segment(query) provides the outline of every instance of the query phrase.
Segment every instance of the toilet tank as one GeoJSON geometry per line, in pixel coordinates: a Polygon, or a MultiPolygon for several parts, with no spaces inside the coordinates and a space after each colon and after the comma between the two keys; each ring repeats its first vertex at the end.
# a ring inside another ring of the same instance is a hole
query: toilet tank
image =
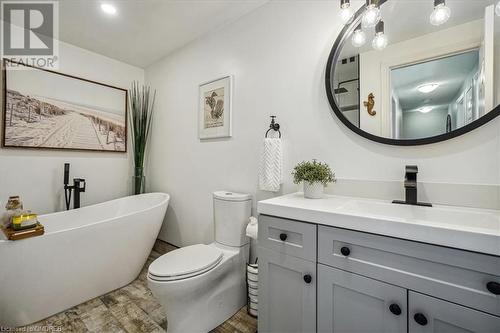
{"type": "Polygon", "coordinates": [[[239,247],[249,243],[245,230],[251,214],[252,200],[250,195],[225,191],[218,191],[213,193],[214,211],[215,237],[216,242],[229,246],[239,247]]]}

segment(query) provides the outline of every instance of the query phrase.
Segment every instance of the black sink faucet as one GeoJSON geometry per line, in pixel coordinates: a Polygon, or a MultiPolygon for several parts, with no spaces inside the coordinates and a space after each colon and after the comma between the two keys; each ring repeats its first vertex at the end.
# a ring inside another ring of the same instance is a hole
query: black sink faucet
{"type": "Polygon", "coordinates": [[[80,208],[80,193],[85,192],[86,186],[85,179],[77,178],[73,179],[73,185],[69,187],[69,178],[70,164],[65,162],[64,171],[64,183],[65,197],[66,209],[69,210],[71,199],[72,192],[74,191],[73,206],[74,209],[80,208]]]}
{"type": "Polygon", "coordinates": [[[428,203],[424,203],[418,202],[417,195],[417,182],[418,166],[414,165],[408,165],[405,169],[405,179],[404,183],[405,191],[405,201],[395,200],[394,199],[393,203],[398,204],[402,204],[411,205],[432,207],[432,204],[428,203]]]}

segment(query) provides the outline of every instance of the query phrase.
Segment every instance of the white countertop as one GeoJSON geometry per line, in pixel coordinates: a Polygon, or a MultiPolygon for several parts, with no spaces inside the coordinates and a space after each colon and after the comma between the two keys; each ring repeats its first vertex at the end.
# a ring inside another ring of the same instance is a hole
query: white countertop
{"type": "Polygon", "coordinates": [[[328,195],[321,199],[305,199],[302,193],[295,193],[258,202],[257,213],[295,220],[371,233],[471,251],[500,256],[500,211],[436,205],[432,208],[428,207],[413,206],[393,204],[389,201],[361,198],[328,195]]]}

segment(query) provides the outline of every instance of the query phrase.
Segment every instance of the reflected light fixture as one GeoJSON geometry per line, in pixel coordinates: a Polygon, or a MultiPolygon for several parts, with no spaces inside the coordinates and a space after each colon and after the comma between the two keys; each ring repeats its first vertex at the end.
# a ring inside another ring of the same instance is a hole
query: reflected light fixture
{"type": "Polygon", "coordinates": [[[340,9],[341,7],[340,14],[340,18],[343,24],[348,24],[351,20],[354,14],[354,12],[351,6],[350,1],[351,0],[340,0],[340,9]]]}
{"type": "Polygon", "coordinates": [[[425,84],[418,87],[417,90],[422,93],[427,94],[432,92],[438,88],[439,84],[435,83],[427,83],[429,84],[425,84]]]}
{"type": "Polygon", "coordinates": [[[445,1],[446,0],[434,0],[434,9],[430,17],[430,23],[433,25],[438,26],[443,24],[447,22],[451,16],[451,12],[450,8],[446,6],[445,1]]]}
{"type": "Polygon", "coordinates": [[[418,111],[425,114],[426,113],[428,113],[433,110],[433,107],[429,106],[425,106],[420,108],[419,107],[418,111]]]}
{"type": "Polygon", "coordinates": [[[384,22],[380,21],[377,25],[375,31],[376,33],[372,43],[372,47],[376,50],[380,51],[386,48],[388,44],[388,39],[386,35],[385,34],[384,22]]]}
{"type": "Polygon", "coordinates": [[[496,6],[495,9],[496,15],[499,16],[500,16],[500,1],[499,1],[496,6]]]}
{"type": "Polygon", "coordinates": [[[103,12],[109,15],[115,15],[117,12],[116,7],[108,3],[102,3],[100,7],[103,12]]]}
{"type": "Polygon", "coordinates": [[[381,20],[381,16],[380,9],[378,4],[378,0],[367,0],[367,6],[365,11],[362,17],[362,25],[363,29],[371,28],[376,26],[379,22],[381,20]]]}
{"type": "Polygon", "coordinates": [[[366,42],[366,36],[365,32],[361,29],[361,26],[358,26],[354,32],[351,41],[353,46],[358,48],[363,46],[366,42]]]}

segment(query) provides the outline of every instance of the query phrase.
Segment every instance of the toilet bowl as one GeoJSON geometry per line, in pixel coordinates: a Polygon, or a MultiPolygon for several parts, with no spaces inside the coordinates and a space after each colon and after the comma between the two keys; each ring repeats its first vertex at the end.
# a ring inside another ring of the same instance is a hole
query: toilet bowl
{"type": "Polygon", "coordinates": [[[245,271],[249,253],[249,243],[244,231],[251,211],[251,199],[249,195],[222,191],[214,193],[215,242],[208,245],[198,244],[185,247],[172,251],[158,258],[148,268],[148,285],[153,294],[166,311],[168,324],[167,333],[201,332],[205,333],[213,329],[228,319],[246,304],[246,281],[245,271]]]}

